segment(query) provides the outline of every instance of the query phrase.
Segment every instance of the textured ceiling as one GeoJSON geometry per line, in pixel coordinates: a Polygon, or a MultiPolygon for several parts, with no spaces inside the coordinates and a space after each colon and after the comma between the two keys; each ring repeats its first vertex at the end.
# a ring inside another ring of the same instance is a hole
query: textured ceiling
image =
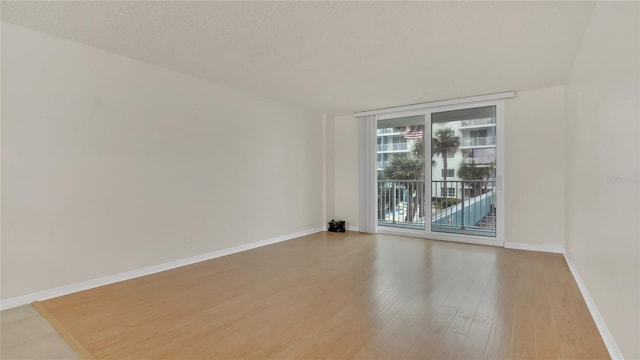
{"type": "Polygon", "coordinates": [[[2,20],[178,71],[317,111],[338,114],[427,101],[505,91],[538,88],[564,84],[570,67],[593,8],[594,2],[189,2],[185,1],[61,2],[12,2],[2,1],[2,20]]]}

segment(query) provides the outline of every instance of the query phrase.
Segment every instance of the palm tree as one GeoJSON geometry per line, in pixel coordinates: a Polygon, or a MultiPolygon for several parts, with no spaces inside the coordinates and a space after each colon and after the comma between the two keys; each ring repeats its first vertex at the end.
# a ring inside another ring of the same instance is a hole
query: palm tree
{"type": "Polygon", "coordinates": [[[389,165],[384,169],[384,177],[389,180],[408,181],[400,184],[403,192],[406,190],[408,195],[407,204],[407,211],[405,221],[409,222],[413,221],[417,210],[419,214],[419,218],[423,216],[424,189],[415,182],[410,182],[407,180],[424,180],[424,141],[421,140],[414,143],[411,150],[406,157],[395,157],[389,165]]]}
{"type": "MultiPolygon", "coordinates": [[[[425,152],[425,144],[423,136],[424,125],[416,125],[403,128],[406,139],[414,139],[410,152],[404,157],[394,157],[392,161],[378,177],[380,180],[380,175],[389,180],[424,180],[425,152]]],[[[421,186],[414,182],[411,183],[407,182],[402,185],[400,191],[407,191],[410,199],[407,203],[407,214],[406,221],[412,221],[417,209],[421,219],[423,216],[425,204],[424,193],[424,182],[421,186]]],[[[379,186],[379,194],[383,192],[387,193],[392,190],[386,185],[379,186]]],[[[432,159],[436,152],[432,143],[431,160],[432,167],[436,165],[436,161],[432,159]]],[[[383,218],[385,209],[379,205],[379,218],[383,218]]]]}
{"type": "Polygon", "coordinates": [[[424,160],[410,156],[404,157],[395,157],[384,171],[385,177],[390,180],[420,180],[424,179],[424,160]]]}
{"type": "MultiPolygon", "coordinates": [[[[424,159],[424,141],[425,140],[421,139],[417,141],[413,144],[413,146],[411,152],[415,158],[422,159],[424,159]]],[[[431,159],[432,157],[431,163],[432,167],[436,165],[436,161],[432,159],[435,153],[435,151],[432,143],[431,159]]]]}
{"type": "MultiPolygon", "coordinates": [[[[479,165],[473,161],[469,164],[463,162],[460,166],[458,170],[458,177],[464,180],[470,181],[475,180],[486,180],[490,178],[493,174],[493,170],[495,166],[495,162],[488,165],[479,165]]],[[[477,196],[482,194],[481,183],[477,181],[473,181],[475,182],[471,182],[472,196],[477,196]]],[[[485,181],[484,186],[485,193],[487,184],[485,181]]]]}
{"type": "Polygon", "coordinates": [[[454,131],[447,126],[436,131],[435,136],[432,140],[433,153],[442,156],[443,160],[443,190],[444,194],[442,194],[443,198],[448,195],[447,182],[447,172],[448,168],[447,159],[448,155],[454,155],[458,151],[460,144],[460,137],[455,135],[454,131]]]}

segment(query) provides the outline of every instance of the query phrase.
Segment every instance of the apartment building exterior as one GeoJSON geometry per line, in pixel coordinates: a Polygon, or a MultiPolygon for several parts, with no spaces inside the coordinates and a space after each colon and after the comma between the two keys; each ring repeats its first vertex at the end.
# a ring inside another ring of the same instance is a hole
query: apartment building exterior
{"type": "MultiPolygon", "coordinates": [[[[478,166],[491,166],[495,164],[496,158],[496,117],[478,119],[453,121],[433,124],[432,130],[434,134],[440,129],[447,127],[453,130],[455,135],[460,138],[460,145],[458,151],[448,156],[447,161],[447,173],[446,180],[453,182],[447,185],[450,197],[460,197],[459,191],[455,189],[455,181],[464,180],[457,176],[461,163],[474,164],[478,166]]],[[[415,143],[422,138],[424,126],[399,126],[390,128],[382,128],[377,130],[377,167],[379,174],[392,162],[395,157],[408,157],[415,143]]],[[[440,155],[436,155],[431,159],[435,162],[432,168],[432,181],[438,183],[444,180],[444,161],[440,155]]],[[[435,196],[441,196],[440,189],[435,189],[435,196]]],[[[495,169],[490,179],[495,179],[495,169]]],[[[428,132],[425,136],[431,136],[428,132]]],[[[379,178],[384,179],[381,174],[379,178]]]]}

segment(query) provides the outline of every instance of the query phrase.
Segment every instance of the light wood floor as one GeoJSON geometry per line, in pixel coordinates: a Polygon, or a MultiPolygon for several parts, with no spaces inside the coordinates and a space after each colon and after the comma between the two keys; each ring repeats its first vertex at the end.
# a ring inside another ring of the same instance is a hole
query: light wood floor
{"type": "Polygon", "coordinates": [[[94,357],[115,359],[138,358],[168,359],[241,358],[253,359],[382,358],[498,359],[502,358],[573,359],[608,358],[607,351],[566,264],[561,255],[379,235],[321,233],[153,275],[49,300],[39,304],[94,357]]]}
{"type": "Polygon", "coordinates": [[[0,358],[4,360],[20,359],[37,360],[65,359],[70,360],[80,359],[80,357],[65,341],[43,317],[30,305],[24,305],[22,306],[0,311],[0,358]]]}

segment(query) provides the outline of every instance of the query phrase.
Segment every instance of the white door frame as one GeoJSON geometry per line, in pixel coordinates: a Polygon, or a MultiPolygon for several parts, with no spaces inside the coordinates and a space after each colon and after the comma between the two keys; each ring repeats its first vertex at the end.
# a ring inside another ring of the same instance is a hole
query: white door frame
{"type": "MultiPolygon", "coordinates": [[[[380,226],[378,228],[378,232],[384,234],[418,237],[439,240],[497,246],[504,247],[505,237],[505,215],[506,211],[504,198],[505,180],[505,158],[504,153],[505,149],[504,128],[504,98],[513,97],[515,93],[507,93],[511,95],[496,99],[485,100],[478,97],[478,101],[468,101],[474,98],[461,99],[458,103],[451,101],[437,103],[418,109],[413,106],[409,109],[392,112],[388,111],[378,116],[378,120],[416,115],[425,115],[425,159],[430,159],[431,145],[431,114],[439,112],[489,106],[496,106],[496,186],[497,190],[496,199],[497,208],[496,217],[496,237],[490,237],[451,233],[431,232],[431,221],[425,222],[425,230],[419,230],[380,226]],[[426,135],[429,128],[429,136],[426,135]]],[[[425,166],[425,185],[431,182],[431,166],[425,166]]],[[[431,190],[429,185],[429,194],[431,190]]]]}

